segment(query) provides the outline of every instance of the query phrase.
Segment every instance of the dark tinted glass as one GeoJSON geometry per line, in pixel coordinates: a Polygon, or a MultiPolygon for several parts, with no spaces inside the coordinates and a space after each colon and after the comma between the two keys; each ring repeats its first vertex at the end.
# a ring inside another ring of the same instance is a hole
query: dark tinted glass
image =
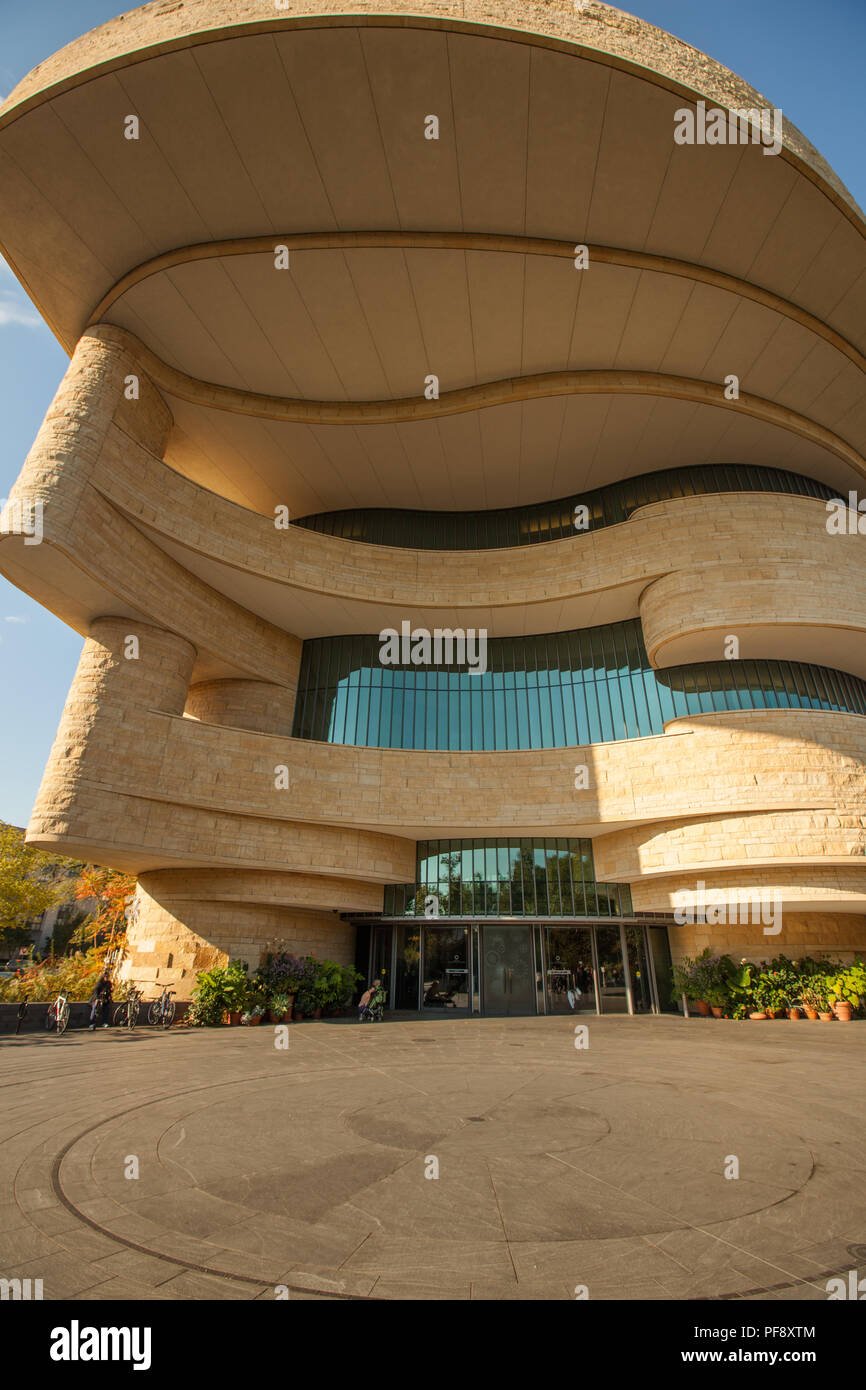
{"type": "Polygon", "coordinates": [[[525,507],[477,512],[433,512],[398,509],[362,509],[323,513],[296,519],[293,524],[345,539],[400,548],[457,550],[508,548],[557,540],[578,534],[574,525],[575,506],[587,506],[591,531],[625,521],[636,508],[677,497],[752,491],[780,493],[826,500],[838,495],[830,486],[805,476],[770,467],[708,464],[662,470],[551,502],[525,507]]]}

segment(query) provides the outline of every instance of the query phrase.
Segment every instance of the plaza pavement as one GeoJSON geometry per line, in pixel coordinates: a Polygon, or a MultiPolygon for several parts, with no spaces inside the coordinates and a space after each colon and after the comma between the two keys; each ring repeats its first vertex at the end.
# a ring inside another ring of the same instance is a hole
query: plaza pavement
{"type": "Polygon", "coordinates": [[[24,1035],[0,1043],[0,1276],[43,1278],[45,1299],[273,1299],[278,1284],[293,1298],[457,1299],[573,1299],[579,1285],[594,1299],[826,1299],[826,1279],[854,1268],[866,1275],[866,1023],[690,1021],[673,1018],[588,1018],[589,1049],[574,1049],[574,1019],[402,1020],[364,1027],[340,1021],[292,1025],[287,1050],[275,1048],[275,1028],[69,1033],[64,1037],[24,1035]],[[439,1179],[424,1178],[429,1155],[439,1160],[439,1179]],[[739,1179],[723,1176],[730,1155],[739,1159],[739,1179]],[[140,1177],[123,1176],[134,1155],[140,1177]]]}

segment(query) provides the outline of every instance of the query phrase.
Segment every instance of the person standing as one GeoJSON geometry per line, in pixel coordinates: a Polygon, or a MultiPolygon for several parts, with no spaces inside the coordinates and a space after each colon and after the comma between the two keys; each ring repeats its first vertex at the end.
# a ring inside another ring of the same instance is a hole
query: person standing
{"type": "Polygon", "coordinates": [[[90,1013],[89,1030],[94,1031],[97,1009],[101,1012],[103,1028],[107,1028],[112,1001],[112,987],[110,978],[107,973],[103,973],[95,986],[90,998],[91,1009],[90,1013]]]}

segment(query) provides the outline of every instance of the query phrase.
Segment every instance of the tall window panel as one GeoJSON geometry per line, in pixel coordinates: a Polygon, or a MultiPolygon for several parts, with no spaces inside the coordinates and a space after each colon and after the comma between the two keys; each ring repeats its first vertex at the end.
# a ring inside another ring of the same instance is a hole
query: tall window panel
{"type": "Polygon", "coordinates": [[[851,675],[807,664],[773,660],[721,661],[653,670],[649,664],[638,619],[574,632],[509,639],[491,639],[488,645],[488,668],[483,675],[471,675],[465,667],[381,667],[378,636],[323,638],[304,642],[294,729],[295,737],[351,745],[434,751],[502,751],[571,747],[661,734],[665,722],[675,717],[733,710],[804,708],[866,714],[866,682],[851,675]]]}
{"type": "Polygon", "coordinates": [[[496,839],[440,840],[418,842],[415,884],[385,886],[383,915],[387,917],[504,917],[611,917],[632,915],[630,887],[626,884],[596,884],[591,839],[505,837],[496,839]]]}

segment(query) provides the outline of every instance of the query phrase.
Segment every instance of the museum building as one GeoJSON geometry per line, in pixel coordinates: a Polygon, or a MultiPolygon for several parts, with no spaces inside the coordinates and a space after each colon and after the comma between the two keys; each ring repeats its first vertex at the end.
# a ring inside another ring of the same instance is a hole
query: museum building
{"type": "Polygon", "coordinates": [[[255,966],[273,942],[384,975],[391,1009],[455,1014],[650,1013],[672,1009],[671,962],[705,948],[753,958],[866,952],[866,544],[857,507],[866,467],[866,247],[863,214],[825,160],[763,95],[689,45],[599,0],[328,2],[310,14],[298,0],[159,0],[111,21],[42,62],[0,106],[0,249],[71,361],[1,518],[0,571],[83,636],[82,654],[27,831],[30,844],[134,873],[140,884],[123,973],[151,994],[166,985],[188,998],[199,970],[239,957],[255,966]]]}

